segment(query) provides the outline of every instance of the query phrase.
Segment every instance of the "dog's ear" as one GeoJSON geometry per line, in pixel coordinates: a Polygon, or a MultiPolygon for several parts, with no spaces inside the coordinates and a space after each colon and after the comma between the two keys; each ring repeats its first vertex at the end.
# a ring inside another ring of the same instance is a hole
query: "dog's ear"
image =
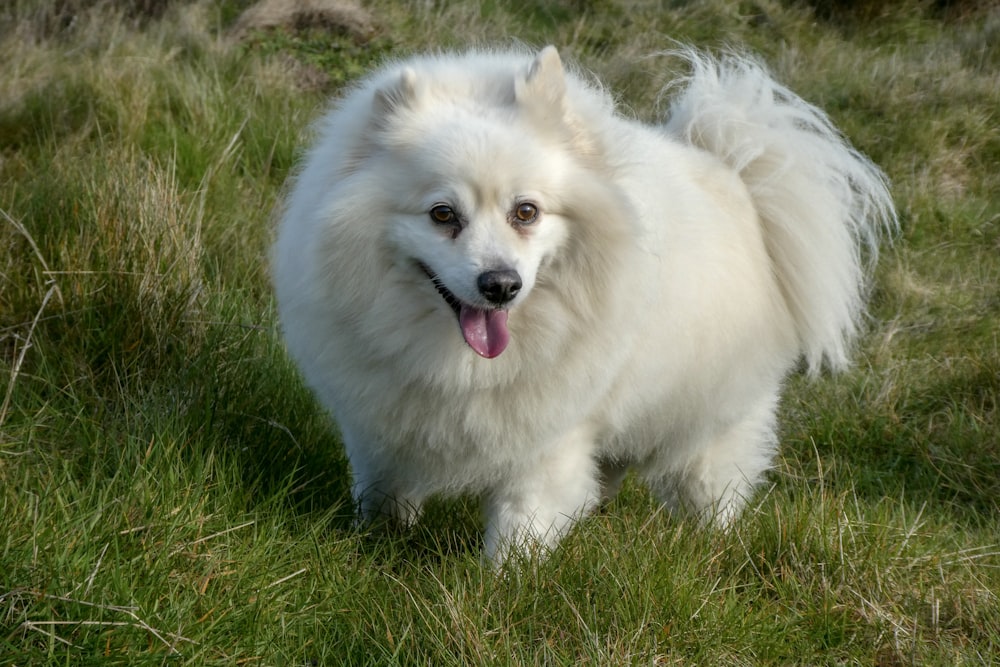
{"type": "Polygon", "coordinates": [[[395,81],[377,90],[374,96],[373,109],[375,117],[379,118],[390,115],[400,108],[407,107],[412,108],[419,96],[420,90],[418,78],[413,69],[407,67],[402,69],[395,81]]]}
{"type": "Polygon", "coordinates": [[[523,75],[516,77],[514,84],[514,103],[537,125],[549,128],[553,136],[562,137],[568,146],[582,158],[598,155],[600,147],[596,137],[592,136],[567,103],[566,96],[567,90],[566,73],[555,46],[547,46],[538,53],[523,75]]]}
{"type": "Polygon", "coordinates": [[[541,50],[536,56],[524,76],[519,76],[515,82],[515,99],[518,105],[539,111],[547,111],[546,115],[554,114],[561,118],[564,108],[564,100],[566,88],[565,75],[561,60],[555,47],[550,45],[541,50]]]}

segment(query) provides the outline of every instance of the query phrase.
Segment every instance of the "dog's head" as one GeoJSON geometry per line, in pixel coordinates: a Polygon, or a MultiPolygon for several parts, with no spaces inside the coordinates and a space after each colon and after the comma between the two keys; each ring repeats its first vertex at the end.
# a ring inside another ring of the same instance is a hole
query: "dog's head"
{"type": "Polygon", "coordinates": [[[531,297],[540,273],[565,245],[571,229],[566,215],[580,156],[588,150],[566,109],[566,81],[562,64],[554,48],[548,47],[516,72],[484,59],[481,70],[466,68],[450,77],[449,72],[404,68],[377,91],[373,103],[373,135],[377,138],[369,156],[381,163],[385,192],[394,205],[388,227],[388,238],[397,261],[424,281],[426,293],[444,315],[455,317],[467,344],[482,357],[492,358],[502,353],[509,342],[508,316],[517,317],[518,306],[531,297]]]}

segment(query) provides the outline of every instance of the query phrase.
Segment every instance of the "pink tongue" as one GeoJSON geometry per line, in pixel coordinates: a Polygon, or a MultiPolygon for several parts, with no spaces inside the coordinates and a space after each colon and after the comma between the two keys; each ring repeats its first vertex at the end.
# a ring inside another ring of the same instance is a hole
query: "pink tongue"
{"type": "Polygon", "coordinates": [[[504,351],[509,341],[509,332],[507,328],[508,311],[500,310],[485,310],[476,308],[463,304],[460,309],[459,322],[464,337],[468,345],[480,355],[486,358],[494,358],[504,351]]]}

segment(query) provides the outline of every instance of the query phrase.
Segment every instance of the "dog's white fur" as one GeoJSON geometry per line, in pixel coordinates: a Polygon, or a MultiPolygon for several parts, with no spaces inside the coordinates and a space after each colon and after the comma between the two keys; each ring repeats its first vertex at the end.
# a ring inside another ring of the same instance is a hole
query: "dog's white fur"
{"type": "Polygon", "coordinates": [[[309,385],[337,419],[352,466],[356,496],[365,517],[385,512],[411,522],[431,494],[477,493],[485,497],[487,555],[499,560],[516,544],[553,545],[578,518],[615,491],[626,469],[635,469],[668,506],[730,523],[771,464],[775,451],[775,413],[783,380],[803,356],[809,370],[844,365],[863,310],[866,268],[879,228],[896,220],[883,173],[846,143],[824,114],[771,79],[762,65],[738,55],[715,58],[685,50],[691,68],[663,126],[648,126],[617,114],[610,96],[590,80],[565,70],[554,47],[537,53],[480,51],[424,56],[386,66],[342,97],[318,125],[318,140],[305,159],[283,211],[273,252],[273,272],[284,336],[309,385]],[[523,283],[514,300],[503,305],[509,342],[496,358],[484,358],[463,341],[463,329],[430,276],[483,319],[495,310],[476,285],[481,273],[499,269],[517,272],[523,283]],[[441,204],[456,212],[458,223],[443,225],[428,213],[441,204]],[[523,224],[514,215],[523,202],[537,207],[538,217],[523,224]]]}

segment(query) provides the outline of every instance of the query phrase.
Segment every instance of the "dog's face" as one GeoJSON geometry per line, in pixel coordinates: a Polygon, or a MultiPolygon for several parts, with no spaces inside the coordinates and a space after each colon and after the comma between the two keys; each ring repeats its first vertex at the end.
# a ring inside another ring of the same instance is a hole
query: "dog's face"
{"type": "Polygon", "coordinates": [[[453,134],[449,141],[432,133],[422,142],[399,157],[409,173],[422,173],[415,188],[413,183],[403,199],[408,205],[394,216],[389,233],[397,256],[427,280],[428,292],[456,316],[466,342],[483,357],[492,358],[504,351],[509,339],[506,322],[509,313],[530,296],[541,266],[560,248],[567,233],[566,223],[557,212],[557,202],[544,190],[544,177],[526,164],[498,137],[481,136],[471,145],[453,134]]]}
{"type": "Polygon", "coordinates": [[[389,241],[398,260],[425,281],[426,293],[445,316],[455,317],[467,344],[482,357],[493,358],[502,353],[509,342],[508,315],[515,318],[518,305],[530,297],[541,269],[562,247],[569,232],[559,195],[570,156],[559,148],[559,138],[548,135],[545,125],[518,100],[516,80],[510,82],[510,97],[492,106],[469,107],[453,99],[437,97],[435,89],[423,88],[413,72],[404,72],[394,88],[381,92],[375,106],[384,117],[382,151],[387,164],[385,188],[390,191],[395,206],[388,229],[389,241]]]}

